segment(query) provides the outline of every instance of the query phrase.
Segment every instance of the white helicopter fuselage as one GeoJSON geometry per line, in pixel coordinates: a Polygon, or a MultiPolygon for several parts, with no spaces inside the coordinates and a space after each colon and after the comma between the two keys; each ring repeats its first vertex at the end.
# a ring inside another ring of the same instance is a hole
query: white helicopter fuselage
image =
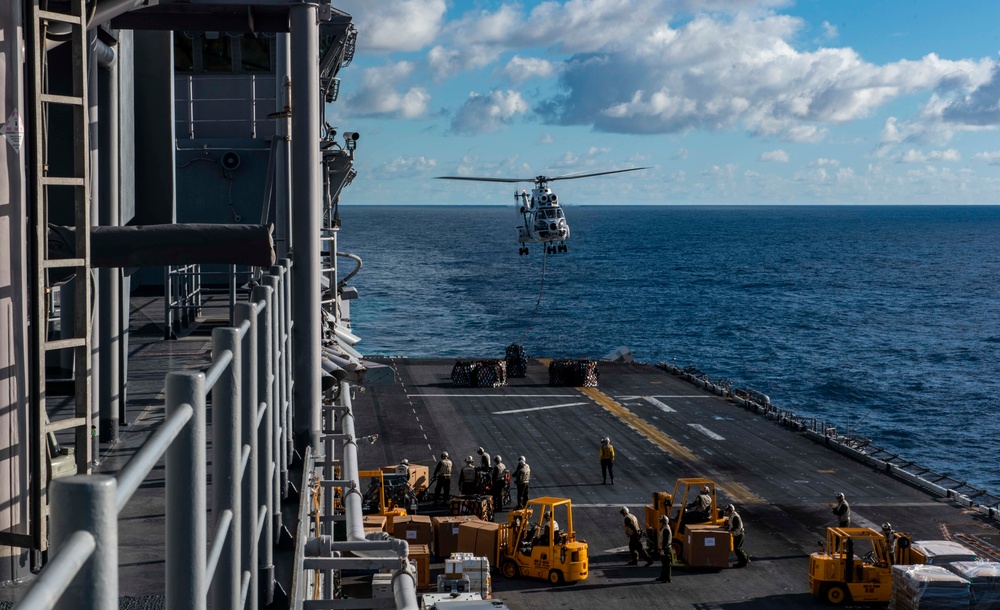
{"type": "Polygon", "coordinates": [[[523,219],[523,224],[517,227],[518,243],[544,243],[565,242],[570,236],[570,230],[563,211],[558,202],[557,196],[547,187],[533,189],[530,196],[523,189],[519,195],[519,212],[523,219]]]}

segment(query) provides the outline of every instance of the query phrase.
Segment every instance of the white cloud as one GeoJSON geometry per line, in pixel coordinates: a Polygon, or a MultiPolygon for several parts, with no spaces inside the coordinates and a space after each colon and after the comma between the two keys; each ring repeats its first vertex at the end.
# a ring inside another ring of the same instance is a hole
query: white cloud
{"type": "Polygon", "coordinates": [[[472,92],[465,103],[459,110],[452,121],[451,128],[452,132],[464,134],[479,134],[499,131],[503,125],[510,123],[516,116],[525,114],[529,109],[528,104],[517,91],[509,90],[505,91],[494,90],[487,95],[472,92]]]}
{"type": "Polygon", "coordinates": [[[502,72],[512,83],[519,84],[533,78],[551,78],[559,71],[559,66],[552,62],[540,58],[524,57],[516,55],[507,63],[502,72]]]}
{"type": "Polygon", "coordinates": [[[396,177],[394,178],[406,177],[421,176],[428,171],[433,170],[437,165],[437,160],[423,156],[405,158],[403,157],[397,157],[377,167],[375,172],[383,177],[396,177]]]}
{"type": "Polygon", "coordinates": [[[983,152],[973,155],[973,158],[979,160],[983,161],[991,165],[1000,165],[1000,151],[993,151],[991,152],[983,152]]]}
{"type": "Polygon", "coordinates": [[[445,0],[338,0],[335,4],[336,8],[350,13],[359,31],[358,45],[361,50],[368,52],[382,52],[415,51],[423,48],[438,37],[447,7],[445,0]]]}
{"type": "Polygon", "coordinates": [[[681,147],[674,154],[672,158],[674,160],[686,160],[689,156],[689,151],[687,148],[681,147]]]}
{"type": "Polygon", "coordinates": [[[381,67],[366,69],[362,74],[360,88],[351,95],[344,106],[351,116],[383,117],[387,116],[409,119],[420,118],[426,115],[430,96],[425,88],[414,86],[399,92],[394,88],[401,82],[405,83],[415,68],[411,62],[401,62],[381,67]]]}
{"type": "Polygon", "coordinates": [[[818,158],[809,164],[812,166],[821,167],[827,166],[830,167],[839,167],[840,163],[839,160],[826,158],[818,158]]]}
{"type": "Polygon", "coordinates": [[[958,151],[954,149],[927,151],[928,152],[919,151],[915,149],[909,149],[902,154],[897,160],[903,163],[925,163],[931,161],[959,161],[961,157],[958,151]]]}
{"type": "Polygon", "coordinates": [[[765,162],[772,162],[789,163],[789,156],[787,152],[781,149],[763,152],[758,156],[758,161],[765,162]]]}
{"type": "Polygon", "coordinates": [[[823,34],[825,38],[830,39],[836,38],[839,34],[837,27],[825,20],[822,24],[823,34]]]}
{"type": "Polygon", "coordinates": [[[739,14],[731,18],[701,15],[674,29],[661,19],[656,26],[639,26],[630,36],[628,48],[609,45],[597,52],[576,55],[567,62],[561,80],[566,93],[550,98],[540,109],[548,121],[570,125],[593,125],[597,130],[626,133],[676,133],[694,129],[719,130],[743,127],[758,135],[774,136],[795,142],[818,142],[827,135],[827,126],[867,117],[887,102],[904,94],[933,90],[967,90],[989,80],[992,61],[947,61],[932,54],[915,61],[904,60],[883,65],[867,63],[851,48],[823,48],[807,52],[797,51],[792,44],[803,24],[795,17],[771,14],[755,17],[739,14]]]}

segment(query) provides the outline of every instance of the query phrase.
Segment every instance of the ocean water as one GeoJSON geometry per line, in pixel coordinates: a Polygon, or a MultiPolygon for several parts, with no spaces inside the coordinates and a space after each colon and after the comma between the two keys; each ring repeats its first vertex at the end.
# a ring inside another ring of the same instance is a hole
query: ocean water
{"type": "Polygon", "coordinates": [[[408,356],[503,357],[505,346],[518,341],[535,357],[602,357],[621,345],[629,347],[637,361],[694,366],[707,373],[768,394],[775,405],[852,430],[919,464],[991,492],[1000,492],[1000,470],[996,462],[1000,421],[1000,207],[946,206],[729,206],[567,207],[566,214],[572,230],[568,253],[545,256],[537,245],[528,256],[517,256],[514,209],[495,207],[343,207],[339,249],[361,255],[365,265],[353,282],[362,297],[352,305],[353,323],[364,353],[408,356]]]}

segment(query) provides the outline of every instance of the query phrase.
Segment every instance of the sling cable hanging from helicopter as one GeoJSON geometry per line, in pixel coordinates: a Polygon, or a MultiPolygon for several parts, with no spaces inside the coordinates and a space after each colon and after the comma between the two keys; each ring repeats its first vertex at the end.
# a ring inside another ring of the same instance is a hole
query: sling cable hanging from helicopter
{"type": "Polygon", "coordinates": [[[543,260],[541,280],[539,291],[535,306],[526,328],[525,329],[518,344],[523,346],[526,338],[530,330],[539,309],[541,300],[543,294],[545,279],[548,248],[543,248],[543,260]]]}

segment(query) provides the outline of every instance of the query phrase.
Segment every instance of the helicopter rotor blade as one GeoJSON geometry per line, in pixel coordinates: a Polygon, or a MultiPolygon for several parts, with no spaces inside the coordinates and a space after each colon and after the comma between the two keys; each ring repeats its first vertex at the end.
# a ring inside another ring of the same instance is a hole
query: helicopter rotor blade
{"type": "Polygon", "coordinates": [[[467,181],[494,182],[510,183],[525,182],[535,182],[534,178],[523,179],[513,178],[501,178],[479,177],[442,176],[439,176],[434,179],[462,180],[467,181]]]}
{"type": "Polygon", "coordinates": [[[546,179],[549,181],[564,180],[573,179],[596,176],[612,174],[635,171],[647,169],[652,169],[649,167],[636,167],[638,168],[633,168],[600,172],[581,174],[577,173],[567,174],[546,179]]]}

